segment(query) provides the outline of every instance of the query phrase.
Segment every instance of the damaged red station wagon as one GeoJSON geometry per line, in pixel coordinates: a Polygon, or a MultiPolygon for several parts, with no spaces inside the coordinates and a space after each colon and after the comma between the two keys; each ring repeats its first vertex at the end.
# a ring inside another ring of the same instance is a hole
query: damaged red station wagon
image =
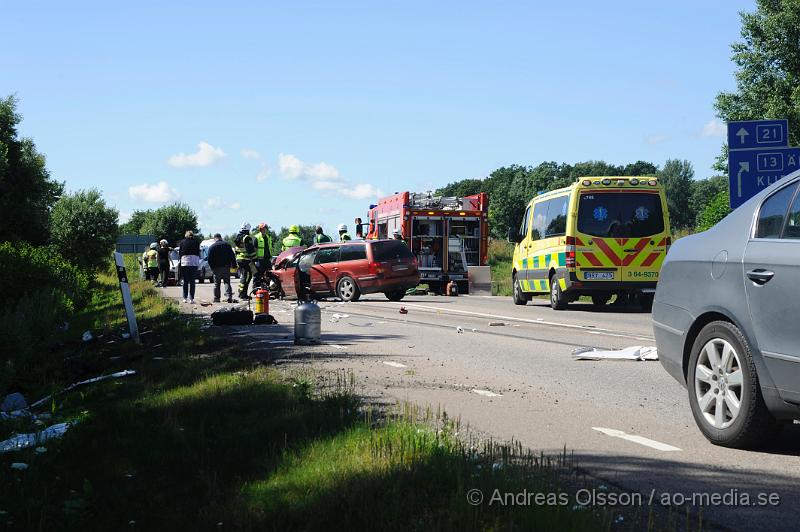
{"type": "Polygon", "coordinates": [[[389,300],[398,301],[404,297],[407,290],[419,285],[420,277],[416,259],[402,240],[368,240],[316,245],[306,249],[292,248],[280,254],[276,259],[273,272],[279,278],[281,294],[286,297],[297,297],[298,265],[310,266],[311,292],[313,296],[335,296],[345,301],[356,301],[364,294],[383,292],[389,300]]]}

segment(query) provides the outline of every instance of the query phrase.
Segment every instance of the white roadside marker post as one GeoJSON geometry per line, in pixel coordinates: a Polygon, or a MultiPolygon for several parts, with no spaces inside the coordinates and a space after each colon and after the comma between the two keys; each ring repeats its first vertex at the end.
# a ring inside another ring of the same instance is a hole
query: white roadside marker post
{"type": "Polygon", "coordinates": [[[141,343],[130,291],[126,270],[124,263],[123,255],[115,251],[114,255],[118,279],[124,305],[131,338],[137,343],[141,343]]]}

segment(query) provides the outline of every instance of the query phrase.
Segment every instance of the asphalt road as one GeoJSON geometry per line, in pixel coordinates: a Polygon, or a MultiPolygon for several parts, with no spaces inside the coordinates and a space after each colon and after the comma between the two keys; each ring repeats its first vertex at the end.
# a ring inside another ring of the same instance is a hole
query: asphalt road
{"type": "MultiPolygon", "coordinates": [[[[643,493],[644,504],[666,502],[667,497],[679,506],[678,514],[690,506],[717,527],[734,530],[778,530],[794,528],[800,520],[798,503],[800,472],[800,425],[789,426],[773,445],[759,451],[739,451],[713,446],[704,439],[691,416],[686,391],[655,362],[617,361],[575,361],[571,351],[586,346],[616,349],[635,345],[654,346],[649,314],[635,308],[594,310],[590,305],[576,304],[561,313],[550,309],[546,300],[535,300],[524,307],[513,306],[509,298],[412,296],[399,303],[388,302],[383,295],[371,295],[355,303],[321,302],[323,345],[302,348],[291,345],[293,302],[271,302],[271,311],[280,325],[240,328],[235,333],[249,339],[248,348],[254,355],[283,364],[312,364],[320,369],[352,369],[367,396],[441,407],[473,428],[501,440],[516,440],[533,449],[554,453],[573,450],[580,468],[623,491],[643,493]],[[745,496],[753,504],[762,493],[767,505],[743,506],[745,496]],[[724,496],[716,505],[707,498],[724,496]]],[[[198,285],[198,301],[211,301],[210,285],[198,285]]],[[[220,306],[182,305],[186,312],[209,312],[220,306]]],[[[176,286],[164,290],[171,298],[180,296],[176,286]]]]}

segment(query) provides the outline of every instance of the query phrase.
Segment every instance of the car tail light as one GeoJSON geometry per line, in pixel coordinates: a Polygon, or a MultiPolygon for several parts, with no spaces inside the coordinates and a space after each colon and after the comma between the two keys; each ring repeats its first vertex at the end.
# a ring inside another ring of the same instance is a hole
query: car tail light
{"type": "Polygon", "coordinates": [[[372,275],[380,275],[384,273],[383,267],[382,267],[380,263],[376,262],[370,262],[369,265],[369,274],[372,275]]]}
{"type": "Polygon", "coordinates": [[[576,267],[576,256],[575,247],[576,241],[575,237],[566,237],[566,243],[567,245],[565,257],[565,266],[568,268],[572,268],[576,267]]]}

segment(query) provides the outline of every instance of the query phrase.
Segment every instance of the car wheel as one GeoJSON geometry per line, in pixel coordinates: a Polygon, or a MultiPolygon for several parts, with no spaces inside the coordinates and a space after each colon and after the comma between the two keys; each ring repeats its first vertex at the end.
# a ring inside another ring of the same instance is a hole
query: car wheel
{"type": "Polygon", "coordinates": [[[567,301],[559,285],[556,275],[552,275],[550,278],[550,301],[551,307],[555,310],[564,310],[567,306],[567,301]]]}
{"type": "Polygon", "coordinates": [[[639,301],[641,309],[645,312],[652,312],[653,303],[654,299],[654,294],[639,294],[639,301]]]}
{"type": "Polygon", "coordinates": [[[512,297],[513,303],[516,305],[526,305],[529,300],[529,296],[522,291],[521,282],[517,278],[515,273],[512,278],[513,282],[512,297]]]}
{"type": "Polygon", "coordinates": [[[385,296],[391,301],[400,301],[404,298],[406,294],[406,290],[399,289],[401,290],[394,290],[396,291],[385,292],[385,296]]]}
{"type": "Polygon", "coordinates": [[[611,294],[604,293],[602,294],[595,294],[591,295],[592,305],[599,307],[605,306],[611,298],[611,294]]]}
{"type": "Polygon", "coordinates": [[[706,438],[715,444],[728,447],[752,447],[764,442],[776,435],[781,426],[768,410],[761,392],[757,372],[747,340],[735,325],[722,321],[716,321],[704,326],[692,347],[687,376],[687,385],[692,413],[699,428],[706,438]]]}
{"type": "Polygon", "coordinates": [[[336,289],[337,295],[341,300],[346,302],[357,301],[361,295],[358,287],[354,280],[348,276],[344,276],[338,281],[336,289]]]}

